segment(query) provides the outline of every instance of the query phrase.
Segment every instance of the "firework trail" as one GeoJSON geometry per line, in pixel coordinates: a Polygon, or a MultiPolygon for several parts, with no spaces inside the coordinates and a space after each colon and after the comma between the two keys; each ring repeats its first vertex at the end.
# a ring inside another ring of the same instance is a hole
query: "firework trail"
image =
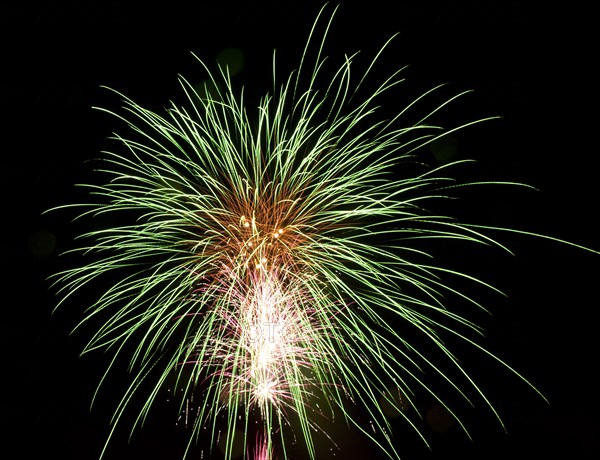
{"type": "Polygon", "coordinates": [[[470,403],[475,396],[497,413],[445,344],[443,337],[454,336],[501,363],[473,340],[481,332],[477,325],[448,309],[444,299],[449,296],[482,308],[477,302],[445,280],[452,276],[494,289],[469,275],[432,264],[420,245],[425,238],[504,247],[481,232],[486,228],[460,223],[446,216],[427,213],[427,203],[442,200],[456,184],[446,176],[454,163],[398,179],[390,173],[395,165],[412,162],[412,154],[419,148],[471,123],[444,130],[433,123],[434,114],[463,95],[459,94],[428,111],[418,122],[400,128],[401,121],[440,86],[421,95],[390,120],[375,120],[376,101],[403,81],[397,70],[369,96],[357,102],[357,93],[380,54],[357,79],[351,71],[354,56],[347,57],[325,85],[317,85],[326,65],[322,50],[333,13],[325,20],[322,9],[311,33],[298,70],[261,100],[256,112],[248,114],[243,94],[235,93],[226,69],[220,69],[204,89],[180,80],[188,102],[170,107],[163,116],[145,109],[123,95],[124,115],[109,112],[127,124],[128,136],[114,135],[122,150],[106,153],[98,170],[109,178],[103,185],[85,185],[97,201],[77,206],[80,219],[108,215],[116,224],[81,235],[82,245],[75,253],[85,256],[86,263],[56,274],[62,304],[79,290],[116,272],[118,276],[88,309],[84,322],[103,321],[84,350],[109,349],[115,362],[127,359],[132,380],[115,412],[110,437],[142,387],[145,392],[133,426],[141,425],[164,388],[171,384],[202,401],[192,422],[189,448],[203,429],[224,440],[224,458],[233,458],[235,433],[242,432],[245,457],[258,459],[287,458],[291,438],[305,445],[309,457],[315,458],[315,436],[321,419],[336,411],[393,458],[399,458],[379,399],[393,388],[403,397],[386,400],[418,431],[410,412],[415,392],[425,392],[437,401],[467,430],[443,395],[448,389],[470,403]],[[349,403],[363,405],[373,423],[367,431],[346,408],[349,403]],[[438,391],[429,387],[422,375],[435,373],[448,387],[438,391]],[[446,361],[443,367],[427,353],[433,346],[446,361]],[[322,394],[330,407],[321,407],[314,401],[322,394]],[[315,38],[319,24],[324,30],[322,41],[315,38]],[[289,437],[292,417],[299,428],[289,437]],[[311,46],[317,46],[314,62],[309,59],[311,46]]]}

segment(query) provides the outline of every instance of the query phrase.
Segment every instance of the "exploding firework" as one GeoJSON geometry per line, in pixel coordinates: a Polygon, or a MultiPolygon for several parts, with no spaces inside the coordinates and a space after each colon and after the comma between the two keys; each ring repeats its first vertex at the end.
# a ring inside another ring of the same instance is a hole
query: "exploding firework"
{"type": "Polygon", "coordinates": [[[480,327],[446,307],[448,296],[482,307],[447,280],[453,276],[495,290],[470,275],[429,263],[422,241],[436,239],[505,247],[485,234],[485,229],[425,211],[429,203],[445,199],[455,185],[447,176],[456,163],[400,177],[392,173],[403,163],[415,170],[413,154],[420,148],[456,130],[485,120],[445,129],[433,123],[436,113],[465,94],[459,94],[428,110],[417,122],[403,125],[403,119],[441,86],[420,96],[389,120],[376,119],[376,101],[401,82],[400,71],[392,73],[373,93],[359,101],[358,93],[380,53],[354,83],[353,57],[347,57],[329,79],[322,78],[326,62],[322,52],[331,17],[325,21],[323,39],[315,39],[323,14],[316,20],[298,70],[261,100],[254,114],[247,111],[244,95],[235,91],[226,67],[209,76],[210,83],[200,88],[180,79],[187,101],[158,115],[124,96],[124,114],[111,113],[127,124],[129,135],[114,135],[121,150],[106,152],[98,169],[109,178],[103,185],[86,185],[97,201],[83,205],[79,218],[109,215],[114,224],[82,235],[83,245],[73,252],[85,256],[86,263],[56,274],[62,304],[74,293],[105,277],[112,281],[87,311],[84,323],[102,321],[84,351],[111,350],[114,362],[126,360],[133,378],[114,414],[112,433],[127,411],[137,410],[134,426],[142,423],[167,385],[182,390],[182,411],[190,394],[199,402],[190,425],[190,447],[204,429],[212,433],[227,459],[235,457],[234,437],[242,435],[246,458],[272,459],[275,451],[287,459],[290,439],[305,445],[308,456],[315,459],[315,437],[322,420],[337,412],[393,458],[399,458],[385,411],[393,410],[418,431],[411,413],[416,393],[425,392],[467,430],[444,395],[448,389],[468,402],[476,395],[499,418],[490,402],[447,347],[443,337],[450,336],[467,343],[494,360],[502,362],[474,341],[480,327]],[[367,430],[347,405],[362,405],[371,422],[367,430]],[[435,374],[448,388],[438,390],[429,386],[423,375],[435,374]],[[314,61],[308,51],[317,42],[314,61]],[[133,408],[141,390],[141,408],[133,408]]]}

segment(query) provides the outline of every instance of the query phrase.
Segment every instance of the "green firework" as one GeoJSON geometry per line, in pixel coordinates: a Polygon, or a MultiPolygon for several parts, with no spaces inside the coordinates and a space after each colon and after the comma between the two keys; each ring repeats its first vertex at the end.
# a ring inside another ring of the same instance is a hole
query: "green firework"
{"type": "Polygon", "coordinates": [[[190,424],[190,447],[204,429],[211,433],[215,445],[221,437],[225,458],[235,457],[235,436],[242,435],[244,457],[269,458],[276,452],[287,459],[291,441],[304,444],[309,457],[315,458],[315,434],[333,413],[362,432],[392,458],[399,458],[381,400],[393,388],[402,398],[386,397],[387,403],[418,432],[414,418],[415,394],[424,392],[444,407],[468,434],[451,401],[457,396],[472,404],[477,397],[501,420],[491,404],[442,339],[449,336],[469,344],[493,360],[503,363],[475,342],[480,327],[447,307],[448,296],[480,308],[484,307],[450,282],[456,278],[497,290],[472,276],[436,265],[422,247],[427,239],[507,248],[487,235],[488,229],[427,212],[429,204],[449,198],[453,188],[486,184],[456,184],[449,174],[461,161],[398,178],[392,171],[412,163],[419,148],[484,119],[448,129],[434,124],[436,114],[465,95],[459,94],[424,112],[421,118],[405,126],[409,114],[427,104],[427,98],[442,88],[437,86],[414,100],[390,119],[378,119],[377,103],[402,82],[402,70],[393,73],[367,98],[358,97],[381,53],[356,77],[352,56],[346,56],[331,78],[324,79],[326,60],[322,52],[331,20],[321,13],[314,25],[298,69],[281,83],[275,78],[272,92],[261,99],[258,108],[247,112],[244,92],[235,92],[226,68],[220,68],[201,89],[180,79],[186,102],[157,115],[124,96],[124,114],[110,113],[128,124],[127,135],[114,135],[120,149],[105,153],[99,170],[109,178],[103,185],[86,185],[95,201],[77,206],[81,219],[108,215],[116,225],[83,234],[78,252],[86,263],[55,275],[63,303],[74,293],[105,278],[113,280],[88,309],[83,323],[104,320],[83,351],[109,350],[115,362],[125,360],[133,378],[114,413],[112,433],[128,411],[135,411],[134,427],[142,423],[168,385],[182,391],[181,410],[193,394],[198,407],[190,424]],[[357,404],[364,408],[374,428],[365,428],[347,407],[357,404]],[[446,387],[430,388],[424,375],[434,374],[446,387]]]}

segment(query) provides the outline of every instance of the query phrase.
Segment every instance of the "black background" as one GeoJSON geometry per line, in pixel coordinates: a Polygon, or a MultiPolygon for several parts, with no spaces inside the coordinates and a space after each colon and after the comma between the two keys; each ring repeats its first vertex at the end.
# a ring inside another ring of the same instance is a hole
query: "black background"
{"type": "MultiPolygon", "coordinates": [[[[200,79],[203,73],[190,51],[211,64],[224,48],[237,48],[244,54],[244,66],[234,81],[256,96],[270,88],[272,48],[277,48],[283,75],[297,64],[307,33],[321,5],[317,2],[275,1],[161,3],[137,6],[120,2],[5,2],[0,5],[2,133],[2,258],[4,268],[1,325],[3,360],[2,426],[4,458],[96,459],[108,432],[108,421],[114,400],[109,396],[89,413],[88,405],[106,360],[102,356],[77,357],[86,337],[68,335],[79,313],[74,305],[51,316],[55,300],[45,278],[60,266],[58,253],[70,247],[73,228],[62,214],[41,215],[45,209],[74,201],[78,194],[72,185],[89,177],[84,163],[104,148],[115,122],[90,107],[118,108],[118,101],[99,85],[111,86],[145,105],[158,109],[178,94],[177,74],[200,79]]],[[[370,57],[393,33],[401,32],[382,59],[378,77],[408,63],[407,80],[397,96],[389,96],[384,114],[434,84],[449,82],[449,91],[476,90],[449,115],[465,120],[491,115],[504,117],[457,135],[458,159],[477,158],[479,166],[466,169],[475,178],[524,181],[539,188],[541,192],[508,192],[498,189],[473,196],[458,213],[469,221],[501,225],[549,234],[598,249],[596,105],[589,11],[512,1],[398,1],[392,3],[377,1],[342,2],[325,52],[335,58],[357,50],[370,57]]],[[[455,427],[440,433],[425,425],[425,431],[434,449],[430,452],[400,428],[397,444],[407,459],[464,458],[598,458],[597,434],[600,427],[595,369],[597,365],[597,256],[554,243],[510,235],[499,235],[519,256],[453,254],[476,274],[506,290],[509,300],[494,299],[489,306],[495,318],[482,320],[489,330],[488,346],[532,381],[550,400],[549,406],[507,372],[478,356],[465,355],[468,364],[506,421],[508,435],[494,424],[484,407],[465,415],[475,432],[471,443],[455,427]]],[[[120,437],[105,458],[178,458],[180,430],[167,418],[150,422],[148,431],[135,436],[131,448],[120,437]]],[[[342,449],[337,458],[360,458],[342,449]]],[[[441,255],[453,257],[452,251],[441,248],[441,255]]],[[[424,151],[424,160],[434,162],[430,152],[424,151]]]]}

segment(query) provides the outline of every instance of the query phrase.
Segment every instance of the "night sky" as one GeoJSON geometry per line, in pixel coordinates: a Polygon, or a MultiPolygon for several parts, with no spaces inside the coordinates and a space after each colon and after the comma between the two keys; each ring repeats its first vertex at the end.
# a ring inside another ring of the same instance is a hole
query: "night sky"
{"type": "MultiPolygon", "coordinates": [[[[271,51],[276,48],[282,77],[296,66],[320,1],[199,1],[193,6],[168,1],[138,7],[122,2],[31,2],[5,1],[0,4],[0,96],[2,103],[2,228],[3,293],[1,327],[3,362],[2,427],[4,458],[97,459],[109,429],[109,419],[123,382],[101,394],[99,404],[89,412],[93,391],[108,361],[101,353],[78,357],[87,336],[70,333],[85,305],[70,305],[51,315],[56,299],[45,278],[62,266],[58,254],[70,248],[78,226],[70,224],[66,213],[42,214],[44,210],[83,198],[73,184],[94,179],[86,162],[111,145],[105,140],[116,129],[115,120],[91,108],[96,105],[119,111],[119,99],[101,86],[110,86],[156,111],[180,96],[177,75],[200,82],[204,75],[192,52],[211,65],[224,56],[243,57],[233,84],[244,85],[251,102],[271,88],[271,51]]],[[[465,180],[523,181],[541,191],[485,188],[452,203],[448,211],[470,222],[506,226],[546,234],[599,249],[598,207],[597,85],[592,66],[588,12],[534,7],[520,1],[390,1],[342,1],[325,52],[335,60],[360,49],[364,64],[393,33],[400,32],[373,73],[374,81],[407,64],[406,82],[385,100],[382,114],[391,114],[427,88],[447,82],[446,96],[472,88],[474,92],[450,108],[443,118],[449,125],[492,115],[503,117],[459,133],[452,139],[453,159],[477,159],[458,174],[465,180]]],[[[557,243],[507,234],[495,234],[517,254],[514,258],[496,251],[463,252],[447,247],[433,249],[451,266],[463,268],[507,292],[508,299],[481,293],[493,316],[473,315],[488,328],[487,346],[523,374],[547,396],[549,405],[510,373],[481,355],[464,349],[465,362],[505,419],[506,435],[482,404],[463,413],[475,436],[472,442],[439,415],[431,402],[422,401],[423,427],[434,450],[428,451],[410,432],[399,425],[396,443],[406,459],[463,459],[600,458],[597,440],[600,424],[596,371],[597,363],[598,257],[557,243]]],[[[185,432],[171,412],[159,408],[144,432],[136,433],[130,446],[121,432],[104,459],[178,459],[185,432]]],[[[367,448],[353,445],[354,434],[345,434],[352,448],[343,450],[335,458],[363,458],[367,448]]],[[[435,166],[439,151],[423,150],[421,159],[435,166]]]]}

